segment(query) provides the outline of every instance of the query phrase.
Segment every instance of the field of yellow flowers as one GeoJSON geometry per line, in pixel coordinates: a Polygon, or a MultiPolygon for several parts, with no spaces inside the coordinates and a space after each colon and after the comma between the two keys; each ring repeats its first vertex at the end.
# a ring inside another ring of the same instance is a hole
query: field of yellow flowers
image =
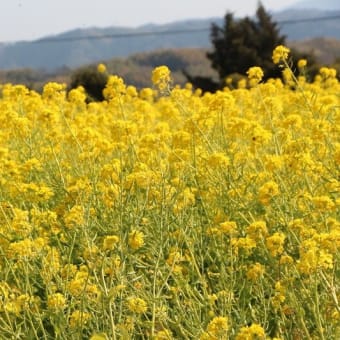
{"type": "MultiPolygon", "coordinates": [[[[0,339],[89,339],[94,340],[117,339],[233,339],[240,340],[263,339],[340,339],[340,223],[339,219],[340,111],[340,84],[333,69],[323,67],[313,82],[307,82],[303,75],[306,61],[299,61],[300,76],[295,78],[288,64],[288,49],[282,46],[274,50],[273,61],[282,65],[284,81],[277,79],[262,83],[262,70],[257,67],[249,68],[248,79],[240,81],[238,88],[203,94],[187,85],[183,88],[171,85],[171,74],[166,66],[157,67],[152,74],[153,87],[140,90],[124,84],[121,78],[110,74],[104,93],[106,101],[87,103],[82,87],[68,92],[63,84],[47,83],[41,95],[20,85],[1,85],[0,97],[0,339]]],[[[105,65],[99,65],[99,72],[105,72],[105,65]]]]}

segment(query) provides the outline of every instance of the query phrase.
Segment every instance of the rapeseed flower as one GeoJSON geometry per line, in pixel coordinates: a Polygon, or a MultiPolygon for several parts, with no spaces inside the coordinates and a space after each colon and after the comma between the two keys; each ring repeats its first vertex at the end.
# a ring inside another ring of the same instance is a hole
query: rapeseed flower
{"type": "Polygon", "coordinates": [[[236,222],[232,221],[226,221],[219,224],[219,229],[221,232],[221,233],[229,235],[236,235],[238,231],[237,230],[237,226],[236,222]]]}
{"type": "Polygon", "coordinates": [[[301,69],[305,68],[307,64],[307,60],[305,59],[299,59],[297,65],[299,69],[301,69]]]}
{"type": "Polygon", "coordinates": [[[228,321],[228,317],[216,316],[211,320],[207,326],[206,331],[201,335],[200,339],[203,340],[211,340],[220,339],[220,340],[224,339],[228,339],[228,335],[227,333],[229,328],[228,321]]]}
{"type": "Polygon", "coordinates": [[[106,236],[103,241],[103,246],[102,248],[104,251],[109,250],[113,250],[116,246],[119,241],[119,237],[115,235],[108,235],[110,236],[106,236]]]}
{"type": "Polygon", "coordinates": [[[242,327],[236,336],[236,340],[250,340],[261,339],[265,339],[265,332],[263,328],[263,327],[258,324],[253,324],[250,326],[242,327]]]}
{"type": "Polygon", "coordinates": [[[264,73],[262,69],[259,67],[255,66],[248,69],[247,73],[249,80],[250,85],[253,86],[257,85],[262,79],[264,75],[264,73]]]}
{"type": "Polygon", "coordinates": [[[271,302],[273,306],[275,309],[279,308],[286,299],[286,287],[279,281],[278,280],[275,284],[275,290],[274,294],[271,298],[271,302]]]}
{"type": "Polygon", "coordinates": [[[253,239],[247,236],[248,237],[243,237],[232,239],[231,242],[232,246],[234,246],[237,252],[242,249],[243,250],[244,250],[246,254],[250,254],[255,247],[256,249],[256,241],[253,239]]]}
{"type": "Polygon", "coordinates": [[[101,63],[97,65],[97,69],[99,73],[105,73],[107,70],[106,65],[102,63],[101,63]]]}
{"type": "Polygon", "coordinates": [[[250,267],[247,272],[247,278],[255,282],[259,280],[263,275],[265,271],[265,270],[264,266],[257,262],[250,267]]]}
{"type": "Polygon", "coordinates": [[[7,250],[7,255],[9,258],[18,259],[26,258],[27,259],[32,259],[37,257],[41,255],[44,248],[46,244],[46,241],[42,238],[38,238],[33,240],[29,239],[25,239],[20,241],[10,243],[7,250]]]}
{"type": "Polygon", "coordinates": [[[82,206],[78,205],[74,205],[65,215],[64,218],[66,228],[71,229],[78,227],[83,226],[85,222],[84,214],[84,210],[82,206]]]}
{"type": "Polygon", "coordinates": [[[280,45],[276,47],[273,52],[272,59],[275,65],[276,64],[280,64],[278,63],[283,62],[287,61],[290,51],[291,50],[287,47],[282,45],[280,45]]]}
{"type": "Polygon", "coordinates": [[[273,235],[266,238],[266,244],[267,248],[272,256],[274,256],[274,257],[281,254],[284,250],[284,244],[286,237],[283,233],[277,232],[273,234],[273,235]]]}
{"type": "Polygon", "coordinates": [[[279,187],[277,183],[273,181],[269,181],[262,185],[259,189],[259,199],[262,204],[267,205],[269,204],[271,199],[279,194],[279,187]]]}
{"type": "Polygon", "coordinates": [[[155,68],[152,72],[152,83],[160,89],[160,91],[164,91],[164,90],[168,89],[171,82],[171,73],[168,67],[164,65],[155,68]]]}
{"type": "Polygon", "coordinates": [[[24,311],[28,312],[30,308],[31,307],[29,306],[34,304],[34,299],[32,299],[32,297],[27,294],[21,294],[17,296],[12,296],[10,300],[9,301],[5,301],[4,306],[3,305],[5,311],[11,314],[18,316],[24,311]]]}
{"type": "Polygon", "coordinates": [[[130,311],[137,314],[142,314],[146,312],[148,307],[146,301],[140,298],[129,298],[127,302],[127,306],[130,311]]]}
{"type": "Polygon", "coordinates": [[[161,330],[156,333],[153,338],[155,340],[169,340],[173,339],[171,332],[169,330],[165,329],[166,330],[161,330]]]}
{"type": "Polygon", "coordinates": [[[97,334],[93,334],[90,339],[91,340],[108,340],[108,338],[106,334],[104,333],[95,333],[97,334]]]}
{"type": "Polygon", "coordinates": [[[128,243],[131,248],[135,250],[139,249],[140,248],[144,245],[144,236],[145,236],[143,232],[136,230],[132,230],[129,234],[128,243]]]}
{"type": "Polygon", "coordinates": [[[70,328],[74,329],[79,327],[83,327],[88,323],[91,318],[91,317],[90,313],[81,311],[79,310],[74,310],[70,316],[69,320],[69,324],[70,328]]]}
{"type": "Polygon", "coordinates": [[[225,168],[229,165],[230,161],[228,157],[223,153],[219,152],[215,152],[217,153],[214,153],[209,156],[207,161],[210,167],[215,168],[220,167],[225,168]]]}
{"type": "Polygon", "coordinates": [[[66,299],[64,295],[60,293],[55,293],[53,294],[48,296],[47,301],[48,308],[54,311],[58,311],[62,310],[66,308],[66,299]]]}
{"type": "Polygon", "coordinates": [[[246,231],[247,235],[256,241],[256,240],[260,240],[266,236],[267,236],[268,232],[267,226],[265,221],[256,221],[247,226],[246,231]]]}

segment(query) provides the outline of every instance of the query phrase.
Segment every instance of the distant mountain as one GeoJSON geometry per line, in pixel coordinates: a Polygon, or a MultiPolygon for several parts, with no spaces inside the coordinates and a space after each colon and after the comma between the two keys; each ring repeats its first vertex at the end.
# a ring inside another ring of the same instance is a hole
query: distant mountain
{"type": "Polygon", "coordinates": [[[291,6],[290,7],[290,8],[295,9],[313,9],[326,10],[324,9],[331,10],[340,10],[340,4],[339,0],[321,0],[323,1],[317,0],[301,0],[303,1],[299,1],[291,6]]]}
{"type": "MultiPolygon", "coordinates": [[[[158,49],[181,48],[210,48],[210,28],[212,22],[222,24],[222,17],[203,20],[191,20],[174,22],[166,25],[147,25],[136,28],[113,27],[105,28],[77,29],[53,36],[49,36],[42,39],[30,42],[21,42],[0,44],[0,69],[32,68],[37,69],[53,70],[63,67],[74,67],[115,57],[125,57],[136,53],[150,51],[158,49]]],[[[282,33],[286,35],[288,41],[309,39],[321,36],[340,39],[340,9],[329,11],[317,9],[301,9],[292,8],[281,12],[273,13],[273,19],[278,22],[282,33]]],[[[335,1],[330,1],[329,7],[335,5],[335,1]]],[[[308,1],[308,8],[310,8],[310,3],[318,1],[308,1]]],[[[296,7],[300,6],[298,1],[296,7]]],[[[323,0],[323,4],[327,1],[323,0]]]]}
{"type": "Polygon", "coordinates": [[[50,69],[54,69],[63,66],[74,67],[91,62],[114,57],[125,57],[134,53],[148,51],[161,48],[204,47],[209,46],[209,28],[214,19],[207,20],[195,20],[176,22],[165,25],[148,25],[135,28],[114,27],[104,28],[78,29],[66,32],[58,35],[46,37],[42,39],[30,42],[19,42],[0,45],[0,68],[4,69],[26,67],[50,69]]]}

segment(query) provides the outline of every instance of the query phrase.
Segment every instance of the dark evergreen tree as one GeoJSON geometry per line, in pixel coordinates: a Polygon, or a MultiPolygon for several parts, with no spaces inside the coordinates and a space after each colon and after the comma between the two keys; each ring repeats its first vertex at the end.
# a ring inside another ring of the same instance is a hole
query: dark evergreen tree
{"type": "Polygon", "coordinates": [[[219,79],[218,83],[209,78],[205,78],[192,76],[186,73],[187,78],[195,87],[199,87],[204,91],[209,91],[213,92],[217,89],[225,86],[225,80],[227,76],[240,74],[245,76],[248,69],[253,66],[260,66],[264,72],[264,80],[275,77],[281,77],[281,71],[279,67],[272,62],[272,52],[277,45],[285,44],[285,36],[281,35],[278,27],[260,2],[256,12],[255,20],[247,17],[235,21],[233,14],[228,12],[224,19],[223,28],[213,23],[211,29],[211,40],[213,47],[212,51],[207,53],[207,57],[211,62],[212,67],[217,71],[219,79]]]}

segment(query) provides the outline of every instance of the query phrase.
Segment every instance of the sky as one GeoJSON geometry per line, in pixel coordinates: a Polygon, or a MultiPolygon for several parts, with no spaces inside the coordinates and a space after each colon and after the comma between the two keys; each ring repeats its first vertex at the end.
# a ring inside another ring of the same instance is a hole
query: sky
{"type": "MultiPolygon", "coordinates": [[[[149,23],[164,24],[179,20],[216,17],[223,17],[227,11],[233,12],[235,16],[254,15],[259,0],[139,0],[135,1],[129,0],[12,0],[1,0],[0,9],[0,42],[9,42],[25,40],[32,40],[78,28],[119,26],[136,27],[149,23]]],[[[284,9],[297,2],[297,0],[262,0],[262,3],[268,11],[276,11],[284,9]]]]}

